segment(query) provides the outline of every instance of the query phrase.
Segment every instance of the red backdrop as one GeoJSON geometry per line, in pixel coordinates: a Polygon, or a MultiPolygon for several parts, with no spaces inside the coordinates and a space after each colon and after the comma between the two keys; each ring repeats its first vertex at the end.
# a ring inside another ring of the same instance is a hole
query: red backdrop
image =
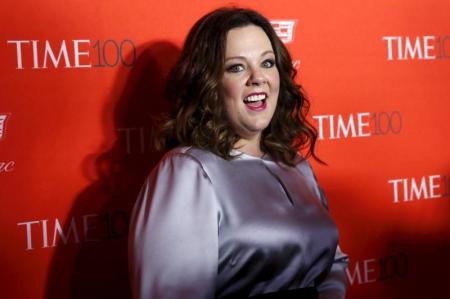
{"type": "MultiPolygon", "coordinates": [[[[2,203],[0,218],[0,282],[1,298],[129,298],[126,253],[127,223],[130,209],[144,177],[159,157],[151,151],[150,143],[155,116],[166,109],[161,91],[167,74],[179,54],[184,37],[197,19],[212,9],[230,3],[226,1],[39,1],[7,1],[0,4],[0,58],[0,191],[2,203]]],[[[352,258],[347,274],[351,284],[346,298],[445,298],[450,261],[449,141],[450,43],[449,2],[443,0],[415,1],[300,1],[274,0],[270,1],[234,1],[235,4],[257,9],[269,18],[289,49],[299,73],[298,81],[303,85],[312,103],[312,119],[321,133],[317,151],[329,166],[313,165],[328,198],[332,214],[340,230],[342,248],[352,258]]]]}

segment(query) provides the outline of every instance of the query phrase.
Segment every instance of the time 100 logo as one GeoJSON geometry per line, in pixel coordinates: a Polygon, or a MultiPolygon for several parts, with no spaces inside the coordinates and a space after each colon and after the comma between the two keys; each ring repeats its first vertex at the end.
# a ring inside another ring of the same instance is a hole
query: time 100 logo
{"type": "Polygon", "coordinates": [[[129,39],[118,40],[110,39],[102,40],[75,39],[71,40],[64,40],[57,42],[46,40],[7,40],[7,44],[10,45],[15,53],[15,61],[16,69],[20,70],[29,69],[35,70],[53,68],[81,68],[104,67],[113,67],[118,66],[131,67],[136,63],[137,53],[135,43],[129,39]]]}

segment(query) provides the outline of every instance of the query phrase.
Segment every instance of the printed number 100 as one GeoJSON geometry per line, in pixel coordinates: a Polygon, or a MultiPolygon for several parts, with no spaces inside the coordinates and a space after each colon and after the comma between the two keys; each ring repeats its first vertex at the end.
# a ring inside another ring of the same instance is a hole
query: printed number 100
{"type": "Polygon", "coordinates": [[[121,64],[126,67],[132,67],[136,61],[136,48],[134,44],[131,40],[126,39],[120,42],[110,39],[103,41],[97,40],[94,44],[93,48],[96,50],[97,58],[97,63],[92,65],[95,67],[113,67],[120,63],[121,64]],[[127,51],[130,51],[127,58],[126,55],[127,51]]]}

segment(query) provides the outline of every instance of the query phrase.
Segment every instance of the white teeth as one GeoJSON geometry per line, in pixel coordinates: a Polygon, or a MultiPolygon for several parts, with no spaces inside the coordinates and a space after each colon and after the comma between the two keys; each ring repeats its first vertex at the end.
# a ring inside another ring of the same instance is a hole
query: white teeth
{"type": "Polygon", "coordinates": [[[267,97],[266,96],[265,94],[261,94],[257,95],[253,95],[245,98],[244,101],[249,102],[254,102],[263,100],[267,97]]]}

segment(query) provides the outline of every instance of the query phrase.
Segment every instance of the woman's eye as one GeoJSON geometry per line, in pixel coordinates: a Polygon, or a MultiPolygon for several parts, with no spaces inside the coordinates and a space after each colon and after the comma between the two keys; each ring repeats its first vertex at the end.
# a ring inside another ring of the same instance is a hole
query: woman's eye
{"type": "Polygon", "coordinates": [[[264,67],[269,68],[273,67],[275,65],[275,61],[272,59],[268,59],[264,61],[263,64],[264,67]]]}
{"type": "Polygon", "coordinates": [[[243,65],[239,64],[236,64],[232,65],[226,68],[226,71],[236,73],[241,71],[245,69],[244,68],[243,65]]]}

